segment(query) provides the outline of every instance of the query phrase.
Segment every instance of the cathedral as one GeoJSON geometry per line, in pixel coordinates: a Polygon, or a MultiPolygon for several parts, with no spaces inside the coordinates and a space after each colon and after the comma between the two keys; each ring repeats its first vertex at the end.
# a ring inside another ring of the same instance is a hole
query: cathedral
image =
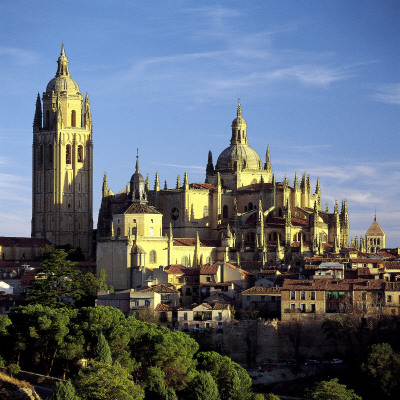
{"type": "Polygon", "coordinates": [[[348,246],[349,236],[349,218],[346,200],[342,202],[340,211],[336,201],[333,212],[321,208],[321,187],[317,179],[315,191],[311,190],[310,176],[303,174],[300,182],[296,173],[293,186],[285,176],[283,182],[277,182],[271,164],[269,148],[267,147],[264,164],[256,151],[248,145],[247,127],[239,101],[236,116],[232,123],[232,134],[229,146],[219,155],[215,166],[211,150],[205,167],[205,183],[191,183],[186,172],[182,182],[178,175],[175,189],[161,188],[158,172],[155,178],[154,188],[150,189],[149,180],[140,173],[138,155],[135,170],[127,187],[115,194],[109,189],[106,174],[103,180],[102,199],[98,222],[97,237],[97,267],[105,269],[113,285],[118,289],[134,287],[134,271],[141,267],[154,268],[176,264],[193,267],[220,261],[243,266],[252,264],[260,267],[269,262],[288,262],[309,255],[320,255],[339,252],[340,248],[348,246]]]}
{"type": "Polygon", "coordinates": [[[32,164],[32,211],[31,234],[32,238],[45,238],[56,246],[70,245],[75,248],[80,248],[86,258],[90,258],[93,239],[92,197],[93,187],[93,163],[92,122],[89,98],[87,94],[84,100],[77,83],[70,77],[68,62],[63,45],[57,62],[58,66],[55,77],[50,80],[41,98],[38,93],[33,126],[32,164]]]}
{"type": "MultiPolygon", "coordinates": [[[[283,263],[309,256],[336,253],[349,242],[349,219],[346,201],[342,201],[340,210],[337,201],[332,212],[321,206],[321,187],[317,178],[315,190],[311,188],[310,177],[304,173],[301,178],[295,175],[292,185],[286,175],[280,183],[274,175],[268,145],[264,162],[249,144],[247,126],[239,99],[235,118],[232,122],[230,143],[214,163],[212,152],[208,153],[204,182],[191,182],[187,173],[177,179],[175,188],[161,187],[157,172],[153,188],[140,170],[138,153],[135,168],[127,186],[115,193],[109,188],[106,173],[103,178],[102,195],[96,235],[96,259],[98,270],[105,269],[110,282],[117,289],[135,287],[135,272],[144,268],[152,270],[176,264],[195,267],[220,261],[243,267],[251,265],[259,268],[270,262],[283,263]]],[[[69,245],[81,249],[87,259],[94,257],[93,246],[93,159],[92,120],[88,95],[83,96],[77,83],[71,78],[68,59],[62,46],[55,77],[51,79],[42,95],[38,95],[33,126],[32,237],[46,239],[58,246],[69,245]]]]}

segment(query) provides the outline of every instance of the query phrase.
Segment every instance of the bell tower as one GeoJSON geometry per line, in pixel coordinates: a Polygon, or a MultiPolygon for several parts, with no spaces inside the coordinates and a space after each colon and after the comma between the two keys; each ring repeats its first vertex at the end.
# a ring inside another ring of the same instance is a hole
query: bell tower
{"type": "Polygon", "coordinates": [[[32,237],[46,238],[55,245],[70,245],[75,248],[80,247],[87,260],[91,257],[93,221],[92,213],[93,163],[92,122],[89,98],[87,94],[84,100],[77,83],[70,77],[68,62],[63,45],[57,62],[58,66],[55,77],[49,82],[41,100],[39,93],[36,102],[36,110],[33,124],[32,181],[32,237]]]}

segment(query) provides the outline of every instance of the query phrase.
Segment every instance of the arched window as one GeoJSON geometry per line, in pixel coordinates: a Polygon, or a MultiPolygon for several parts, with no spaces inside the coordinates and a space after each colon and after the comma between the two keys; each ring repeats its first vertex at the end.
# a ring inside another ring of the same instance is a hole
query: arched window
{"type": "Polygon", "coordinates": [[[280,207],[278,211],[278,216],[281,217],[283,216],[282,211],[282,210],[280,207]]]}
{"type": "Polygon", "coordinates": [[[250,202],[248,205],[248,209],[249,211],[253,210],[253,204],[250,202]]]}
{"type": "Polygon", "coordinates": [[[248,209],[247,210],[247,206],[246,207],[245,205],[244,210],[246,213],[248,209]]]}
{"type": "Polygon", "coordinates": [[[49,164],[52,165],[53,161],[53,148],[51,144],[49,144],[48,147],[48,156],[49,164]]]}
{"type": "Polygon", "coordinates": [[[223,218],[228,218],[228,207],[229,206],[225,205],[223,207],[223,218]]]}
{"type": "Polygon", "coordinates": [[[73,110],[71,112],[71,127],[76,127],[76,112],[77,111],[73,110]]]}
{"type": "Polygon", "coordinates": [[[275,232],[273,232],[273,241],[277,241],[277,233],[275,232]]]}
{"type": "Polygon", "coordinates": [[[83,162],[83,147],[84,146],[80,145],[78,147],[78,162],[83,162]]]}
{"type": "Polygon", "coordinates": [[[377,245],[380,245],[380,239],[378,237],[377,241],[377,245]]]}
{"type": "Polygon", "coordinates": [[[121,230],[119,226],[117,229],[117,236],[120,236],[121,234],[121,230]]]}
{"type": "Polygon", "coordinates": [[[181,263],[182,265],[186,267],[188,264],[188,259],[185,255],[183,258],[182,256],[181,263]]]}
{"type": "Polygon", "coordinates": [[[152,250],[151,252],[150,250],[149,257],[149,262],[152,263],[156,263],[157,261],[156,255],[156,251],[152,250]]]}
{"type": "Polygon", "coordinates": [[[71,164],[71,145],[68,144],[66,147],[66,164],[71,164]]]}

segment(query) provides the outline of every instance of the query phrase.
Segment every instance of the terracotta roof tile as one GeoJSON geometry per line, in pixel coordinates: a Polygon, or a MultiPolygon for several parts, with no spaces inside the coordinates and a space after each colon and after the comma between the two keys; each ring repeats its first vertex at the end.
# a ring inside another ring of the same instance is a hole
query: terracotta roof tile
{"type": "Polygon", "coordinates": [[[385,269],[400,269],[400,261],[383,261],[382,263],[385,269]]]}
{"type": "MultiPolygon", "coordinates": [[[[173,245],[176,246],[196,246],[196,238],[173,238],[173,245]]],[[[206,239],[200,239],[200,247],[220,247],[220,240],[206,239]]]]}
{"type": "Polygon", "coordinates": [[[280,295],[281,293],[282,288],[280,287],[264,287],[254,286],[242,292],[243,295],[254,294],[263,294],[276,295],[280,295]]]}
{"type": "Polygon", "coordinates": [[[217,302],[213,305],[212,309],[215,310],[223,310],[228,309],[230,308],[229,304],[226,304],[217,302]]]}
{"type": "Polygon", "coordinates": [[[384,236],[385,234],[381,227],[377,221],[373,221],[373,222],[368,230],[367,229],[366,236],[384,236]]]}
{"type": "Polygon", "coordinates": [[[211,265],[207,264],[200,267],[200,275],[213,275],[217,274],[219,269],[219,265],[217,264],[211,265]]]}
{"type": "Polygon", "coordinates": [[[179,293],[175,288],[173,285],[165,284],[159,284],[157,285],[151,286],[151,287],[139,290],[139,292],[147,292],[166,293],[179,293]]]}
{"type": "Polygon", "coordinates": [[[128,205],[124,205],[120,210],[115,213],[118,214],[161,214],[160,212],[156,210],[156,208],[147,204],[142,204],[133,202],[128,205]]]}
{"type": "Polygon", "coordinates": [[[200,189],[215,190],[216,188],[217,187],[211,184],[205,183],[192,183],[194,184],[190,184],[190,187],[194,189],[200,189]]]}
{"type": "Polygon", "coordinates": [[[307,226],[308,224],[308,220],[306,219],[294,217],[292,217],[291,221],[292,225],[297,226],[307,226]]]}
{"type": "Polygon", "coordinates": [[[175,307],[165,304],[164,304],[161,303],[156,306],[155,311],[172,311],[176,310],[176,307],[175,307]]]}

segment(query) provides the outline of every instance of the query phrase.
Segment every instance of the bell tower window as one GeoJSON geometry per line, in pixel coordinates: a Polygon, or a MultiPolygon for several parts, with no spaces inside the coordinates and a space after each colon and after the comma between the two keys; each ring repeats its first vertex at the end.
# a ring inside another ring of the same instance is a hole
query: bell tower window
{"type": "Polygon", "coordinates": [[[71,164],[71,145],[68,144],[66,147],[66,164],[71,164]]]}
{"type": "Polygon", "coordinates": [[[74,110],[72,110],[71,115],[71,127],[76,127],[76,111],[74,110]]]}
{"type": "Polygon", "coordinates": [[[228,218],[228,207],[229,206],[225,205],[223,207],[223,218],[228,218]]]}

